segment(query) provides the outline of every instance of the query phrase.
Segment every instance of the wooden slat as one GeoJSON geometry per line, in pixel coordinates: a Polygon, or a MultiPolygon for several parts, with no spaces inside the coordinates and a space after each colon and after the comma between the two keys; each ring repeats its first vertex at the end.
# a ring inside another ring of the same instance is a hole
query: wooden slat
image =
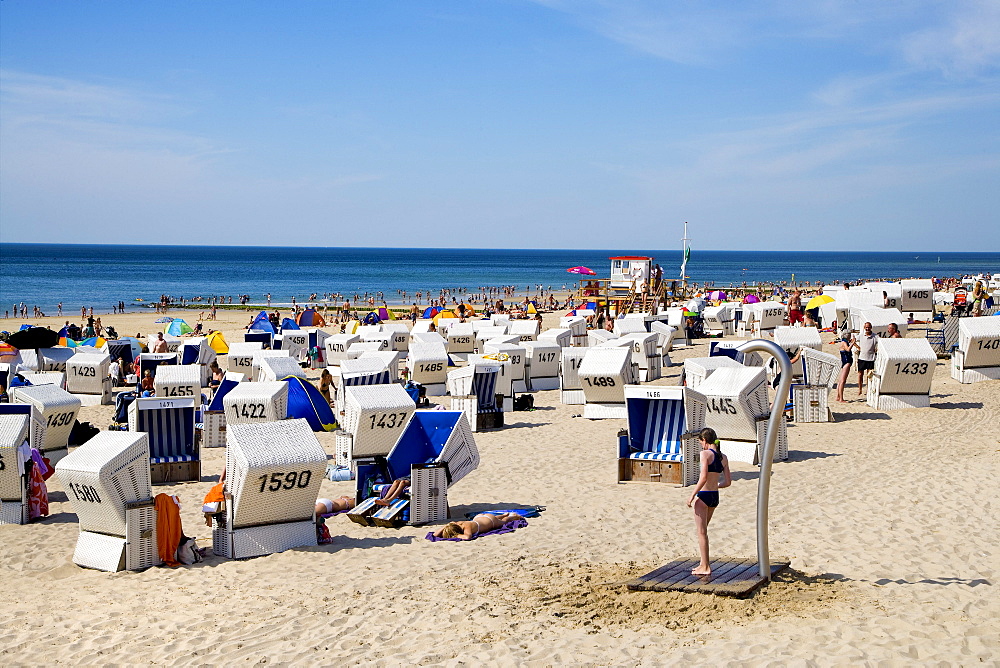
{"type": "Polygon", "coordinates": [[[705,576],[693,575],[688,573],[686,577],[678,579],[672,583],[670,589],[677,590],[685,590],[689,591],[714,581],[722,581],[726,579],[726,574],[735,569],[744,568],[750,561],[743,559],[720,559],[709,562],[712,569],[711,575],[705,576]]]}
{"type": "Polygon", "coordinates": [[[697,560],[684,559],[673,561],[664,566],[657,569],[632,581],[626,583],[630,589],[641,590],[649,590],[654,588],[661,583],[668,582],[678,574],[688,571],[697,564],[697,560]]]}
{"type": "MultiPolygon", "coordinates": [[[[734,596],[745,596],[765,583],[765,579],[760,577],[757,562],[751,559],[742,559],[722,558],[711,562],[713,574],[706,576],[695,576],[689,572],[699,563],[697,559],[677,559],[651,572],[625,583],[629,589],[647,591],[679,591],[734,596]]],[[[771,564],[772,577],[789,565],[789,561],[776,561],[771,564]]]]}

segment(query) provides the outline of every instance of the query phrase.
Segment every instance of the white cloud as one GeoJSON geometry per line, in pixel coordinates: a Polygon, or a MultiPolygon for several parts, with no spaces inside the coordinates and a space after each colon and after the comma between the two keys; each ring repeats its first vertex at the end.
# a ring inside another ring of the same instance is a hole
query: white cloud
{"type": "Polygon", "coordinates": [[[951,76],[963,77],[995,74],[1000,63],[1000,3],[995,0],[958,1],[949,6],[954,12],[940,23],[911,33],[902,40],[903,53],[907,61],[916,66],[941,70],[951,76]]]}

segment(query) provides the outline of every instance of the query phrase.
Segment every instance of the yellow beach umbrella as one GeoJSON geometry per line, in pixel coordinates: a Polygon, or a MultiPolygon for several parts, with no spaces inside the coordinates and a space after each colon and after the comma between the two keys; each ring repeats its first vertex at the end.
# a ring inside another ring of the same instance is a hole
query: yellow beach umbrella
{"type": "Polygon", "coordinates": [[[806,306],[807,310],[818,308],[823,305],[829,303],[836,301],[833,297],[824,294],[816,296],[810,299],[806,306]]]}

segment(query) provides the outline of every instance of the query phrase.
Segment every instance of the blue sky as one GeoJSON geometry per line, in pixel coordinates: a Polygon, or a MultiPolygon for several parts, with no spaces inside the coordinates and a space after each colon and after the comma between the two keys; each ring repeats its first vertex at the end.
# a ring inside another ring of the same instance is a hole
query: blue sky
{"type": "Polygon", "coordinates": [[[656,1],[254,2],[113,2],[6,0],[0,3],[0,240],[10,242],[98,242],[450,247],[673,248],[689,220],[696,247],[718,249],[1000,250],[1000,4],[994,0],[731,2],[656,1]]]}

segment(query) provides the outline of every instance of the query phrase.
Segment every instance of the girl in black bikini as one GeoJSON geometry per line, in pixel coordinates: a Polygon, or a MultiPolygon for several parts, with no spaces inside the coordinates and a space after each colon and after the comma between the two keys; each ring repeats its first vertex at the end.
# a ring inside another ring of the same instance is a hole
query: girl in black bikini
{"type": "Polygon", "coordinates": [[[732,481],[728,459],[720,450],[716,432],[710,428],[701,429],[699,439],[702,450],[700,461],[700,478],[693,491],[687,505],[693,508],[700,553],[700,563],[691,571],[693,575],[711,575],[707,529],[715,510],[719,503],[719,489],[730,486],[732,481]]]}

